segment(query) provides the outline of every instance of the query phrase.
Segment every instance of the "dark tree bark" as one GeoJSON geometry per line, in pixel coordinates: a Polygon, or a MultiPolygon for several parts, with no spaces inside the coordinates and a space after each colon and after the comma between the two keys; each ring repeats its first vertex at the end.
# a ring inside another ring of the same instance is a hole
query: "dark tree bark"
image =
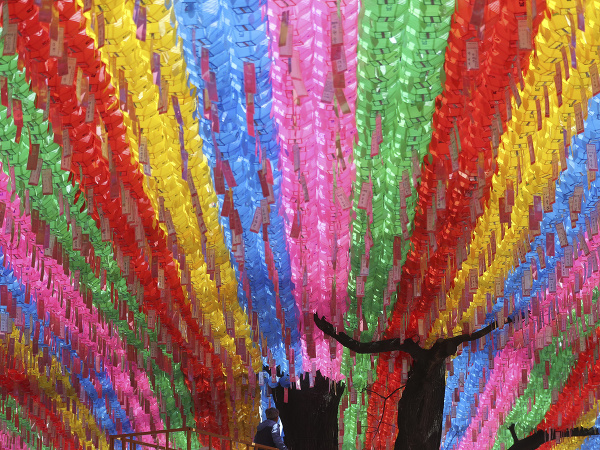
{"type": "Polygon", "coordinates": [[[559,437],[578,437],[599,435],[599,430],[595,428],[576,428],[559,432],[555,430],[540,430],[529,436],[520,440],[517,437],[515,431],[515,426],[513,423],[509,428],[514,441],[514,443],[508,450],[534,450],[539,448],[545,443],[556,439],[559,437]]]}
{"type": "Polygon", "coordinates": [[[355,352],[364,354],[401,351],[410,355],[413,360],[412,369],[398,404],[398,435],[395,442],[395,450],[439,450],[441,442],[445,385],[445,359],[455,354],[461,344],[478,339],[488,334],[497,327],[496,321],[476,332],[445,339],[440,339],[429,349],[424,349],[411,339],[402,341],[398,338],[365,343],[354,340],[344,332],[338,333],[332,324],[315,313],[314,317],[315,323],[325,334],[333,338],[345,347],[355,352]]]}
{"type": "Polygon", "coordinates": [[[344,384],[340,382],[330,388],[330,379],[323,376],[317,371],[313,388],[310,387],[308,372],[300,378],[301,389],[288,389],[288,398],[286,403],[284,399],[284,388],[280,385],[272,389],[275,405],[279,411],[285,435],[285,442],[290,450],[338,450],[338,407],[344,388],[344,384]]]}

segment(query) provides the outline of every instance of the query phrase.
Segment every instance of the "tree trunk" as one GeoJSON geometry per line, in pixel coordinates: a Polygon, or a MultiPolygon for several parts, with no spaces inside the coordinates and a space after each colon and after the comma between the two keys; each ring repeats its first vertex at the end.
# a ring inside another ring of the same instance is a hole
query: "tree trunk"
{"type": "Polygon", "coordinates": [[[310,388],[309,374],[305,372],[300,381],[301,389],[292,388],[288,389],[288,401],[284,403],[284,388],[279,385],[271,391],[273,395],[277,409],[279,410],[285,436],[285,442],[290,450],[338,450],[338,406],[345,386],[341,381],[336,384],[332,383],[330,388],[330,379],[322,376],[317,370],[314,387],[310,388]]]}

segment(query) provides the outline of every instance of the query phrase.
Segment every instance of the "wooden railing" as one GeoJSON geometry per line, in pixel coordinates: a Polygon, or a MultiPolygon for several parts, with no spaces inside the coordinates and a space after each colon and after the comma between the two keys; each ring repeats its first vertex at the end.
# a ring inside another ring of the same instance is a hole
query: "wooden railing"
{"type": "Polygon", "coordinates": [[[201,449],[206,448],[210,450],[217,448],[225,450],[277,450],[276,448],[250,442],[239,441],[232,438],[189,427],[177,428],[153,431],[114,435],[109,436],[109,450],[115,450],[115,442],[121,442],[121,450],[133,450],[149,448],[160,450],[179,450],[173,447],[169,447],[169,437],[174,433],[178,433],[182,432],[186,434],[187,450],[192,450],[192,435],[204,436],[208,438],[208,447],[203,447],[200,442],[201,449]],[[145,436],[155,436],[159,434],[165,434],[165,446],[152,443],[143,442],[136,439],[145,436]]]}

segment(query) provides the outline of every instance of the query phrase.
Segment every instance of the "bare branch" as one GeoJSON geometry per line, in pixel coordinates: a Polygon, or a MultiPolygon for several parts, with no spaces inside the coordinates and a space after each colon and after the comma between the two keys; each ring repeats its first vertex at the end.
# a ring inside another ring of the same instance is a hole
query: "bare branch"
{"type": "Polygon", "coordinates": [[[402,385],[392,391],[388,396],[384,396],[376,391],[372,389],[372,385],[366,387],[362,390],[367,392],[370,394],[374,394],[385,400],[389,399],[389,398],[401,389],[405,387],[405,385],[402,385]]]}
{"type": "Polygon", "coordinates": [[[416,360],[423,356],[426,352],[421,347],[412,340],[408,339],[403,342],[398,338],[390,339],[379,341],[363,343],[352,338],[343,332],[338,333],[332,324],[328,322],[325,318],[320,318],[315,312],[314,317],[315,323],[319,329],[345,347],[357,353],[362,354],[381,353],[395,351],[402,351],[407,353],[416,360]]]}
{"type": "Polygon", "coordinates": [[[515,443],[508,450],[535,450],[542,446],[545,443],[556,439],[560,437],[579,437],[599,435],[600,433],[598,429],[594,428],[575,428],[563,431],[558,431],[551,429],[547,431],[545,430],[539,430],[533,434],[520,440],[516,437],[515,426],[516,425],[512,424],[508,427],[515,443]]]}
{"type": "Polygon", "coordinates": [[[383,407],[383,408],[380,419],[376,428],[374,432],[373,433],[372,439],[374,439],[377,434],[382,423],[389,425],[389,424],[383,422],[383,420],[385,416],[386,404],[387,400],[391,397],[401,389],[405,387],[405,385],[402,385],[395,389],[389,394],[386,396],[384,396],[371,389],[367,388],[365,388],[366,391],[370,393],[374,393],[384,400],[383,407]]]}
{"type": "MultiPolygon", "coordinates": [[[[469,334],[465,334],[446,339],[445,341],[449,344],[448,356],[454,355],[456,352],[455,347],[458,348],[458,346],[466,342],[470,342],[481,338],[492,332],[494,330],[500,326],[496,320],[485,327],[473,333],[469,334]]],[[[503,326],[507,323],[512,323],[513,319],[509,317],[506,321],[502,326],[503,326]]]]}
{"type": "MultiPolygon", "coordinates": [[[[281,371],[281,367],[279,366],[280,365],[276,366],[276,373],[277,377],[283,377],[285,374],[281,371]]],[[[272,376],[271,368],[269,366],[265,365],[263,365],[263,371],[268,373],[269,376],[272,376]]]]}

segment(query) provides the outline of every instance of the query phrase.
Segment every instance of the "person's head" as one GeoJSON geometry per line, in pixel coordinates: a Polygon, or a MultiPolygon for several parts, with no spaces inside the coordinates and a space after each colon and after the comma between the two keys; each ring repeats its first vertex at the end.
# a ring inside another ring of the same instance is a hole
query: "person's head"
{"type": "Polygon", "coordinates": [[[277,421],[279,417],[279,413],[278,409],[277,409],[273,407],[266,409],[265,413],[267,418],[267,419],[275,421],[277,421]]]}

